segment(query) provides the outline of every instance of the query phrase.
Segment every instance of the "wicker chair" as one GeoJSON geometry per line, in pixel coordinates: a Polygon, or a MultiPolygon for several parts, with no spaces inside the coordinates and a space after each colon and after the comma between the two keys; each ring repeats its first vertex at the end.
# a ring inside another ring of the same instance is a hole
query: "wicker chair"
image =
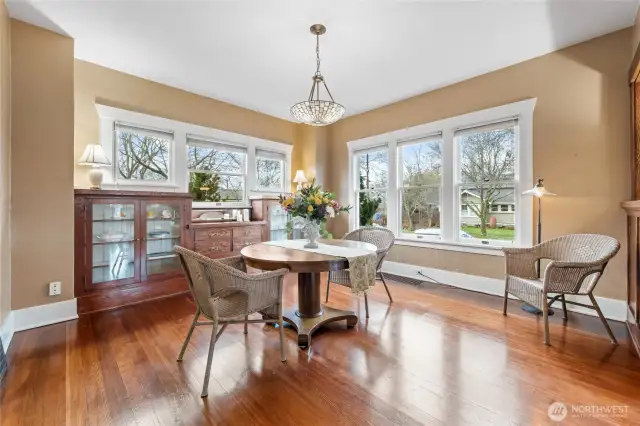
{"type": "Polygon", "coordinates": [[[554,302],[561,300],[565,321],[567,317],[566,303],[568,303],[596,310],[613,344],[618,344],[592,293],[608,262],[619,251],[620,245],[616,239],[608,236],[592,234],[575,234],[552,239],[530,248],[504,248],[506,267],[505,292],[503,314],[506,315],[508,295],[511,294],[542,311],[544,324],[544,343],[549,345],[549,332],[548,315],[549,309],[554,302]],[[588,296],[593,305],[588,305],[566,300],[565,294],[588,296]],[[535,263],[540,259],[547,259],[551,260],[546,268],[543,278],[539,278],[535,263]],[[551,298],[549,294],[556,294],[551,298]]]}
{"type": "Polygon", "coordinates": [[[245,264],[241,256],[215,260],[206,257],[177,245],[174,250],[178,255],[197,306],[196,312],[177,360],[181,362],[195,327],[202,325],[213,325],[203,388],[201,396],[205,398],[208,394],[208,385],[215,343],[228,325],[244,323],[244,334],[248,332],[247,323],[279,323],[281,360],[286,362],[282,309],[283,281],[287,268],[258,274],[247,274],[245,264]],[[277,319],[272,317],[259,320],[249,320],[248,315],[257,312],[271,312],[277,319]],[[204,316],[208,321],[198,322],[200,315],[204,316]]]}
{"type": "MultiPolygon", "coordinates": [[[[378,248],[377,253],[377,276],[379,276],[383,283],[391,303],[393,300],[381,269],[385,257],[394,243],[395,239],[393,232],[385,228],[379,227],[363,227],[348,233],[342,238],[346,240],[360,241],[370,243],[374,245],[378,248]]],[[[326,302],[328,302],[331,282],[347,287],[351,287],[348,270],[341,270],[337,271],[329,271],[328,278],[326,296],[326,302]]],[[[369,318],[368,303],[366,292],[364,296],[365,304],[366,317],[369,318]]]]}

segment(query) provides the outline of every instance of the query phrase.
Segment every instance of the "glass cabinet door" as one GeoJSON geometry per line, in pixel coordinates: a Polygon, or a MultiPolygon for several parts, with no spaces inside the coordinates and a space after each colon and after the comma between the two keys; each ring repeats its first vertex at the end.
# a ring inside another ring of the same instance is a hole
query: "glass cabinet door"
{"type": "Polygon", "coordinates": [[[274,241],[286,240],[290,238],[287,231],[287,224],[290,219],[289,216],[279,203],[271,203],[268,209],[270,230],[269,240],[274,241]]]}
{"type": "Polygon", "coordinates": [[[92,204],[91,223],[91,282],[88,286],[96,286],[113,281],[117,281],[121,284],[128,282],[134,282],[136,278],[135,256],[136,248],[136,236],[135,227],[136,203],[120,203],[96,202],[92,204]]]}
{"type": "Polygon", "coordinates": [[[149,202],[144,204],[142,224],[144,256],[142,256],[142,273],[146,276],[160,274],[180,272],[181,267],[177,256],[173,251],[173,246],[181,244],[182,222],[180,203],[163,202],[157,203],[149,202]]]}

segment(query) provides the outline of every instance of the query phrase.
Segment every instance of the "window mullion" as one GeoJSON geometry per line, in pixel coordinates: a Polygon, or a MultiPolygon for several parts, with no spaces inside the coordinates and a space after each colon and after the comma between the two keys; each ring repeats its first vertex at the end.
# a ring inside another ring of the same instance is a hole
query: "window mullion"
{"type": "Polygon", "coordinates": [[[456,183],[457,164],[456,159],[456,149],[454,143],[454,137],[452,129],[445,128],[442,135],[443,140],[442,147],[442,163],[441,212],[440,217],[441,235],[442,241],[449,242],[457,241],[457,230],[459,227],[459,219],[457,197],[455,196],[457,188],[456,183]]]}
{"type": "Polygon", "coordinates": [[[250,143],[247,148],[246,162],[244,166],[245,167],[244,174],[246,176],[245,181],[245,192],[244,196],[243,201],[246,201],[248,192],[258,192],[257,169],[256,148],[254,144],[250,143]]]}
{"type": "Polygon", "coordinates": [[[393,140],[388,143],[388,161],[387,198],[387,228],[391,230],[396,236],[399,235],[401,220],[398,216],[400,212],[400,201],[398,195],[398,187],[400,186],[398,183],[399,165],[399,158],[396,140],[393,140]]]}

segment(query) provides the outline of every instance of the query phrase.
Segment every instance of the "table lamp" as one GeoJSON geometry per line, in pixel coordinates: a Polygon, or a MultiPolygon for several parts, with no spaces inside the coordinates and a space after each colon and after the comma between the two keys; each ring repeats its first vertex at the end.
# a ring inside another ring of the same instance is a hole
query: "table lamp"
{"type": "Polygon", "coordinates": [[[112,165],[105,154],[101,145],[95,144],[91,144],[86,146],[85,150],[78,162],[79,165],[92,166],[91,170],[89,173],[90,189],[99,189],[103,180],[103,171],[99,168],[112,165]]]}
{"type": "Polygon", "coordinates": [[[308,182],[307,178],[306,178],[303,170],[297,170],[296,175],[293,181],[293,182],[298,184],[297,185],[296,191],[298,191],[302,189],[304,183],[308,183],[308,182]]]}
{"type": "MultiPolygon", "coordinates": [[[[542,238],[541,199],[546,196],[555,196],[556,194],[548,191],[545,187],[542,179],[538,179],[534,187],[523,192],[522,195],[532,195],[538,199],[538,211],[537,234],[537,244],[542,243],[542,238]]],[[[521,307],[526,312],[537,314],[542,314],[542,311],[533,306],[524,303],[521,307]]],[[[538,259],[536,263],[537,276],[540,277],[540,260],[538,259]]],[[[549,315],[553,314],[553,310],[549,310],[549,315]]]]}

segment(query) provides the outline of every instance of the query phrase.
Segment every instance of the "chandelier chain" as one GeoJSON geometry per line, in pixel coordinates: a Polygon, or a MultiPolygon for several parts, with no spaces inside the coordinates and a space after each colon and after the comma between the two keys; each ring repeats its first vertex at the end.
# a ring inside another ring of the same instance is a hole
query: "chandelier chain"
{"type": "Polygon", "coordinates": [[[320,35],[316,34],[317,43],[316,44],[316,50],[317,62],[317,66],[316,75],[321,75],[320,70],[320,64],[319,47],[319,36],[320,35]]]}

